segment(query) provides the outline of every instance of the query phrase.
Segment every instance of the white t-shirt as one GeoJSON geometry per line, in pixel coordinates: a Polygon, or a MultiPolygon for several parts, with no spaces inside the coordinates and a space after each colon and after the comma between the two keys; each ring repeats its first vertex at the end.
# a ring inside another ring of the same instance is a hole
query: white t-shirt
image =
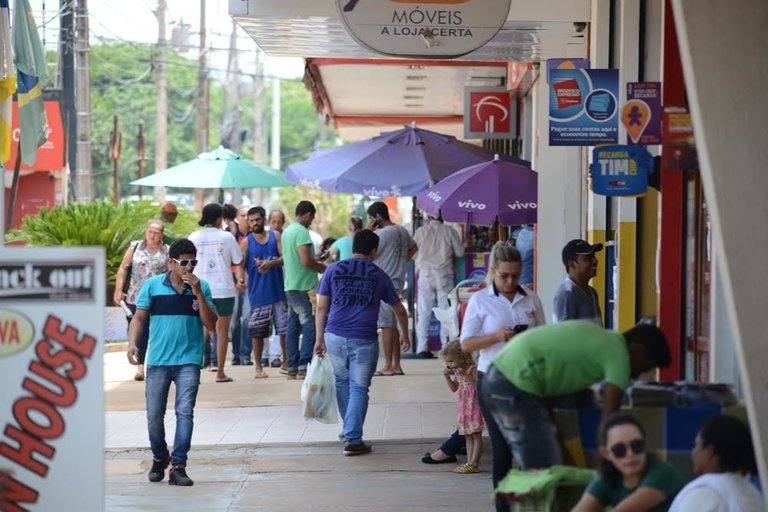
{"type": "MultiPolygon", "coordinates": [[[[493,283],[485,288],[474,293],[470,298],[464,317],[460,338],[462,342],[469,338],[484,336],[494,333],[506,327],[513,327],[519,324],[525,324],[531,328],[545,324],[543,309],[540,299],[534,292],[521,286],[525,294],[518,291],[511,302],[501,294],[495,295],[493,283]]],[[[492,361],[503,348],[507,341],[496,343],[480,350],[477,366],[478,371],[486,373],[492,361]]]]}
{"type": "Polygon", "coordinates": [[[234,237],[230,232],[211,227],[205,227],[193,233],[188,238],[196,245],[198,264],[194,272],[197,277],[208,282],[213,298],[218,299],[235,297],[236,293],[232,273],[231,266],[239,264],[242,260],[242,253],[234,237]]]}
{"type": "Polygon", "coordinates": [[[708,473],[697,478],[685,486],[678,494],[670,507],[669,512],[766,512],[766,507],[762,497],[752,483],[745,477],[732,473],[708,473]]]}

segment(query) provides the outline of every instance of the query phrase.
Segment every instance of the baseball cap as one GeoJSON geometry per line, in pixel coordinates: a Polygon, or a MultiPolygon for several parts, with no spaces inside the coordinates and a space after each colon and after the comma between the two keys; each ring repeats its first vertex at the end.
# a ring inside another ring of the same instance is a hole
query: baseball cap
{"type": "Polygon", "coordinates": [[[201,220],[197,222],[201,226],[203,226],[217,222],[222,216],[223,210],[221,205],[216,203],[209,203],[203,207],[201,220]]]}
{"type": "Polygon", "coordinates": [[[565,266],[569,260],[573,260],[580,255],[590,255],[603,249],[603,244],[599,243],[592,245],[581,239],[575,239],[568,242],[564,247],[562,251],[562,261],[565,266]]]}
{"type": "Polygon", "coordinates": [[[172,203],[167,203],[162,207],[161,212],[166,213],[178,213],[177,207],[172,203]]]}

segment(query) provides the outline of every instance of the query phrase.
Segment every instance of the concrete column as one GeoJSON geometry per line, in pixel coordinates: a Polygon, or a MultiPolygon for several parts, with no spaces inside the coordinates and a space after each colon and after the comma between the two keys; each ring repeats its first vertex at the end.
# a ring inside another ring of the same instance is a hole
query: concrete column
{"type": "MultiPolygon", "coordinates": [[[[614,312],[614,328],[624,331],[636,323],[637,263],[637,200],[633,198],[617,198],[617,229],[616,245],[617,277],[616,304],[614,312]]],[[[620,4],[619,21],[619,59],[615,66],[620,69],[619,106],[626,102],[626,83],[638,81],[640,26],[640,0],[622,0],[620,4]]],[[[626,141],[626,131],[622,123],[619,129],[619,143],[626,141]]]]}
{"type": "MultiPolygon", "coordinates": [[[[594,0],[591,7],[591,20],[589,29],[590,39],[589,58],[592,68],[609,68],[611,2],[608,0],[594,0]]],[[[586,240],[592,244],[599,243],[606,244],[608,240],[613,238],[612,234],[606,233],[607,224],[606,213],[606,196],[593,194],[586,186],[584,192],[587,204],[586,240]]],[[[592,279],[591,284],[597,291],[600,298],[601,310],[604,316],[608,310],[605,306],[607,288],[606,271],[607,259],[605,250],[597,255],[599,261],[597,275],[592,279]]],[[[587,164],[592,164],[592,146],[584,149],[587,164]]]]}
{"type": "Polygon", "coordinates": [[[723,2],[719,0],[672,0],[687,93],[692,116],[703,186],[710,210],[715,246],[720,257],[724,300],[732,323],[731,330],[742,373],[745,395],[763,488],[768,488],[768,465],[766,447],[768,440],[768,401],[764,398],[768,385],[768,351],[765,346],[767,322],[765,312],[765,255],[768,251],[768,232],[764,223],[768,217],[768,203],[765,199],[768,183],[765,165],[768,160],[765,124],[768,117],[768,103],[764,99],[764,89],[768,79],[768,39],[765,35],[765,23],[768,18],[768,4],[763,0],[743,0],[739,2],[723,2]]]}
{"type": "Polygon", "coordinates": [[[533,141],[532,168],[539,173],[538,190],[538,232],[536,257],[537,273],[537,293],[540,297],[544,308],[547,321],[551,322],[552,316],[554,293],[565,276],[565,272],[561,258],[562,248],[567,241],[581,236],[583,208],[581,192],[585,187],[582,170],[581,149],[577,147],[551,147],[548,143],[548,134],[549,90],[544,70],[533,87],[533,141]]]}

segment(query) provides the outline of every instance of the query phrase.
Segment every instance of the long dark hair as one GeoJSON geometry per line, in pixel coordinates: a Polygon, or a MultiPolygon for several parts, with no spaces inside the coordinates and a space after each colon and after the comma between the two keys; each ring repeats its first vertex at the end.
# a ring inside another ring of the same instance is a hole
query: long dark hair
{"type": "Polygon", "coordinates": [[[719,459],[719,469],[724,472],[758,473],[753,450],[753,446],[749,429],[743,422],[734,417],[726,415],[717,415],[709,418],[701,428],[699,435],[702,448],[711,447],[719,459]]]}
{"type": "MultiPolygon", "coordinates": [[[[601,425],[598,434],[599,445],[605,449],[608,449],[607,442],[608,433],[614,427],[624,425],[634,425],[641,433],[643,440],[646,440],[646,433],[644,428],[638,419],[631,415],[623,413],[615,413],[607,418],[601,425]]],[[[599,461],[598,472],[608,483],[613,489],[617,489],[622,484],[623,476],[619,470],[607,459],[600,452],[599,461]]],[[[646,471],[652,460],[652,455],[646,451],[646,459],[647,463],[644,472],[646,471]]]]}

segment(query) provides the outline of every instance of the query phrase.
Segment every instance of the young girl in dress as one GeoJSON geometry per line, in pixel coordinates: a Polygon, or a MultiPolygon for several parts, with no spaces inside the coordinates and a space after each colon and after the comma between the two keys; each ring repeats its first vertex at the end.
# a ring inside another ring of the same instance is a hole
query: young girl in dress
{"type": "Polygon", "coordinates": [[[466,440],[467,462],[453,469],[454,473],[477,473],[482,450],[482,435],[484,424],[477,396],[477,369],[472,355],[463,352],[459,340],[453,340],[446,344],[440,354],[446,365],[444,376],[450,389],[458,394],[458,415],[457,426],[459,434],[464,435],[466,440]]]}

